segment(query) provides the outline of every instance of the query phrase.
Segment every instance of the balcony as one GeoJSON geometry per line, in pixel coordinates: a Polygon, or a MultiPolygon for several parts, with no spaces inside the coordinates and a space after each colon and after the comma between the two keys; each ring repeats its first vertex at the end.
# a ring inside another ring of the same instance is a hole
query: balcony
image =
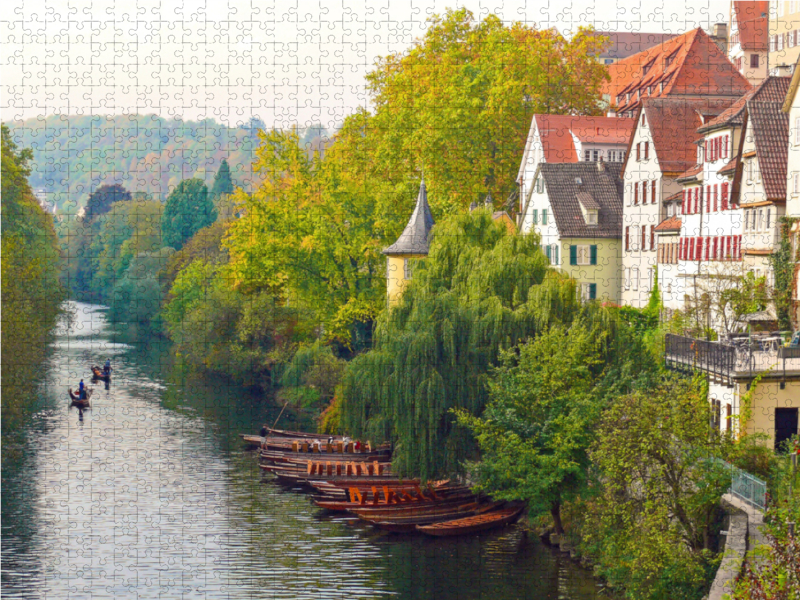
{"type": "Polygon", "coordinates": [[[800,378],[800,347],[792,347],[780,346],[774,337],[759,341],[751,338],[744,338],[727,343],[711,342],[667,333],[665,343],[665,363],[668,368],[680,371],[690,372],[698,370],[707,373],[723,383],[731,384],[738,379],[751,379],[761,373],[770,371],[772,376],[784,378],[800,378]]]}

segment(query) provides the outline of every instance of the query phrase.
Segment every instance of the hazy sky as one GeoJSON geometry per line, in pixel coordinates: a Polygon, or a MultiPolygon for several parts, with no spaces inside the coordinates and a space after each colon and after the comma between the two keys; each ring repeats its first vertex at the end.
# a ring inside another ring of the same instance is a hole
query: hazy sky
{"type": "Polygon", "coordinates": [[[155,113],[164,117],[181,116],[186,119],[213,118],[234,125],[257,115],[269,126],[283,127],[320,121],[329,126],[342,121],[356,106],[368,104],[363,79],[377,57],[406,49],[425,32],[427,17],[451,7],[466,6],[479,18],[493,12],[506,21],[523,21],[543,28],[554,26],[567,35],[582,24],[593,24],[597,29],[680,33],[700,25],[708,30],[714,22],[727,22],[730,4],[728,0],[555,1],[539,0],[409,1],[405,0],[301,1],[260,0],[205,2],[160,0],[88,1],[5,0],[0,15],[3,42],[0,63],[0,106],[3,120],[61,114],[92,114],[155,113]]]}

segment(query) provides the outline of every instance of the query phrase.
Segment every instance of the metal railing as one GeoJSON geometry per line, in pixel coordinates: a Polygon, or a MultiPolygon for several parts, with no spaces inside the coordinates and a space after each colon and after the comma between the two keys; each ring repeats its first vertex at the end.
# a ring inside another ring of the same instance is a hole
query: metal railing
{"type": "Polygon", "coordinates": [[[728,493],[740,499],[751,506],[763,512],[766,508],[767,486],[766,482],[721,459],[711,459],[716,463],[721,465],[730,472],[731,482],[728,493]]]}
{"type": "Polygon", "coordinates": [[[729,382],[736,376],[752,377],[759,373],[763,373],[771,370],[777,373],[782,373],[785,379],[787,371],[800,371],[800,347],[763,347],[757,339],[738,339],[728,344],[713,342],[672,334],[665,334],[665,362],[667,367],[677,370],[691,371],[699,370],[716,376],[729,382]]]}

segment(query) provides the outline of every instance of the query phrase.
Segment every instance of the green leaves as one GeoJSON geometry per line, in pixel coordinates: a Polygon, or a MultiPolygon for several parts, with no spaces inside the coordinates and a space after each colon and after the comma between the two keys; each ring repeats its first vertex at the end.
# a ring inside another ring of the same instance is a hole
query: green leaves
{"type": "Polygon", "coordinates": [[[208,189],[202,180],[195,178],[182,181],[170,194],[167,199],[161,223],[163,243],[178,250],[198,231],[211,224],[216,220],[216,210],[208,194],[208,189]]]}

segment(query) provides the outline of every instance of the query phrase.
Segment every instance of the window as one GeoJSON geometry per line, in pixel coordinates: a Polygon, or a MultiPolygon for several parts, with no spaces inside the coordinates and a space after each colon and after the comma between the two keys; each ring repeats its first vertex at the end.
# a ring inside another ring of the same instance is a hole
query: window
{"type": "Polygon", "coordinates": [[[597,210],[586,210],[586,221],[587,225],[597,225],[597,221],[598,217],[597,214],[597,210]]]}
{"type": "Polygon", "coordinates": [[[797,172],[792,174],[792,193],[796,194],[800,192],[800,173],[797,173],[797,172]]]}
{"type": "Polygon", "coordinates": [[[750,68],[754,69],[759,67],[759,55],[757,54],[752,54],[750,57],[750,68]]]}
{"type": "Polygon", "coordinates": [[[800,145],[800,117],[795,118],[795,145],[800,145]]]}
{"type": "Polygon", "coordinates": [[[548,209],[542,209],[541,218],[541,224],[543,225],[547,225],[548,223],[548,209]]]}
{"type": "Polygon", "coordinates": [[[597,150],[592,150],[592,162],[599,162],[599,151],[597,150]]]}
{"type": "Polygon", "coordinates": [[[584,266],[597,264],[597,245],[570,245],[570,265],[584,266]]]}
{"type": "Polygon", "coordinates": [[[765,230],[768,231],[770,230],[771,220],[771,209],[767,207],[766,214],[766,223],[765,230]]]}
{"type": "Polygon", "coordinates": [[[412,278],[412,272],[410,264],[408,258],[404,258],[404,279],[407,280],[411,280],[412,278]]]}
{"type": "Polygon", "coordinates": [[[550,255],[551,260],[551,264],[556,266],[560,265],[559,256],[559,248],[558,244],[553,244],[549,247],[551,248],[550,255]]]}
{"type": "Polygon", "coordinates": [[[584,153],[584,160],[585,162],[589,162],[591,158],[591,151],[589,150],[585,150],[584,153]]]}
{"type": "Polygon", "coordinates": [[[584,301],[595,300],[596,298],[596,283],[581,283],[581,296],[584,301]]]}
{"type": "Polygon", "coordinates": [[[764,220],[763,219],[764,215],[763,214],[763,209],[759,209],[758,211],[757,230],[762,232],[764,220]]]}
{"type": "Polygon", "coordinates": [[[631,272],[630,268],[625,268],[624,275],[624,283],[625,289],[629,289],[631,284],[631,272]]]}
{"type": "Polygon", "coordinates": [[[632,268],[632,276],[631,274],[632,282],[632,288],[634,291],[638,291],[639,277],[639,271],[637,267],[632,268]]]}

